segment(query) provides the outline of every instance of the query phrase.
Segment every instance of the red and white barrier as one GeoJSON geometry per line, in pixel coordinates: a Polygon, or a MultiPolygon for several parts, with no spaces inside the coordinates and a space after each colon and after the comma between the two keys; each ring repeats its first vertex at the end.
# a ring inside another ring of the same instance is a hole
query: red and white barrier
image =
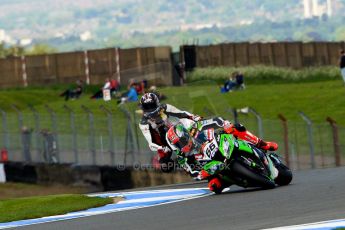
{"type": "Polygon", "coordinates": [[[24,55],[22,56],[21,57],[22,71],[22,75],[23,83],[24,87],[27,87],[28,85],[27,79],[26,64],[26,59],[24,55]]]}
{"type": "Polygon", "coordinates": [[[116,70],[117,76],[117,80],[119,83],[120,85],[121,83],[120,68],[120,59],[119,48],[117,48],[119,47],[115,48],[115,60],[116,70]]]}
{"type": "Polygon", "coordinates": [[[85,70],[86,84],[89,85],[90,83],[90,79],[89,68],[89,64],[88,51],[84,51],[84,58],[85,70]]]}

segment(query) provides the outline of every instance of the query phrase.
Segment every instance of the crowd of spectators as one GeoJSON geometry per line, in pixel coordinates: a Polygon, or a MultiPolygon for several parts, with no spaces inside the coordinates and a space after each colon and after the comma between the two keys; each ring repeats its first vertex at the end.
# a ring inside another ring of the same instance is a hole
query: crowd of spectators
{"type": "MultiPolygon", "coordinates": [[[[104,85],[95,92],[89,99],[102,99],[106,101],[113,99],[115,99],[119,105],[128,102],[133,102],[138,101],[138,97],[143,94],[149,92],[155,93],[159,97],[160,101],[166,99],[166,96],[159,92],[156,86],[152,85],[149,88],[148,81],[144,79],[144,80],[137,81],[134,79],[130,79],[126,88],[121,87],[120,83],[114,78],[110,77],[105,79],[104,85]]],[[[82,80],[78,80],[75,85],[66,90],[59,95],[65,97],[66,101],[70,99],[77,99],[81,96],[84,91],[84,83],[82,80]]]]}

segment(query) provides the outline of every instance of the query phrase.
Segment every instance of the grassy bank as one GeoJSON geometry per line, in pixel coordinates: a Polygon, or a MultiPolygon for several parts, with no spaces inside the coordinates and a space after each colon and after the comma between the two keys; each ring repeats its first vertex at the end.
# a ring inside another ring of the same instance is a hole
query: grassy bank
{"type": "MultiPolygon", "coordinates": [[[[246,89],[225,94],[219,93],[219,85],[222,85],[224,80],[235,68],[217,68],[197,69],[188,75],[188,86],[159,88],[168,98],[165,102],[201,115],[206,116],[205,108],[218,115],[228,115],[225,111],[229,108],[240,108],[249,106],[255,109],[265,119],[277,120],[277,114],[284,114],[289,120],[296,121],[302,120],[297,111],[304,111],[314,122],[325,122],[326,116],[331,116],[340,124],[345,125],[345,108],[345,90],[337,67],[312,68],[299,70],[273,67],[258,67],[236,68],[245,74],[246,89]]],[[[86,105],[94,114],[97,128],[104,127],[104,133],[107,134],[106,115],[99,107],[103,105],[113,112],[113,119],[118,127],[124,130],[125,124],[125,116],[117,105],[116,100],[105,102],[101,100],[91,100],[92,90],[87,91],[80,99],[65,102],[63,98],[58,96],[64,88],[55,86],[42,89],[33,88],[9,90],[2,90],[0,94],[0,107],[13,117],[10,122],[16,130],[17,116],[10,104],[16,104],[24,115],[24,122],[33,127],[33,116],[27,104],[33,105],[41,113],[46,114],[44,118],[46,122],[40,126],[50,126],[50,117],[44,105],[48,105],[59,115],[59,119],[61,132],[69,131],[69,113],[62,107],[67,104],[77,115],[76,121],[79,133],[83,133],[87,128],[87,115],[80,105],[86,105]]],[[[138,109],[137,103],[128,103],[130,110],[138,109]]]]}
{"type": "Polygon", "coordinates": [[[206,115],[205,111],[205,107],[215,114],[225,115],[230,113],[226,111],[229,107],[234,108],[253,107],[265,119],[278,120],[277,114],[282,113],[288,120],[295,121],[301,121],[301,118],[297,112],[302,111],[310,117],[314,122],[325,123],[326,116],[330,116],[340,124],[345,125],[344,116],[345,118],[345,88],[341,80],[325,81],[308,83],[272,84],[267,85],[257,84],[248,84],[245,90],[229,92],[231,93],[221,94],[218,86],[214,84],[210,84],[202,86],[193,85],[188,87],[173,88],[165,89],[165,93],[169,95],[169,102],[176,105],[202,115],[206,115]]]}
{"type": "Polygon", "coordinates": [[[18,220],[29,219],[62,214],[68,213],[68,212],[84,210],[89,208],[102,206],[113,202],[111,198],[90,197],[83,195],[51,195],[51,196],[10,199],[0,201],[0,222],[8,222],[18,220]]]}

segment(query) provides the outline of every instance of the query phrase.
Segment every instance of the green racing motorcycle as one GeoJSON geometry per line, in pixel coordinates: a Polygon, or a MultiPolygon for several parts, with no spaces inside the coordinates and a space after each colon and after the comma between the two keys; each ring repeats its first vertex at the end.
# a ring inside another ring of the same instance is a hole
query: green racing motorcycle
{"type": "Polygon", "coordinates": [[[177,125],[172,128],[176,131],[176,137],[178,141],[169,141],[176,149],[179,164],[183,166],[189,158],[193,158],[195,162],[189,160],[189,164],[195,163],[210,175],[209,180],[217,176],[222,181],[225,186],[212,190],[216,193],[221,193],[224,188],[234,184],[243,187],[260,187],[264,189],[271,189],[276,187],[276,185],[282,186],[287,185],[291,182],[293,176],[291,171],[282,161],[278,154],[274,153],[267,153],[246,141],[238,139],[231,134],[225,133],[224,130],[207,130],[195,136],[190,135],[190,131],[186,130],[183,125],[177,125]],[[212,138],[208,139],[205,134],[212,132],[212,138]],[[183,145],[178,144],[185,142],[183,145]]]}

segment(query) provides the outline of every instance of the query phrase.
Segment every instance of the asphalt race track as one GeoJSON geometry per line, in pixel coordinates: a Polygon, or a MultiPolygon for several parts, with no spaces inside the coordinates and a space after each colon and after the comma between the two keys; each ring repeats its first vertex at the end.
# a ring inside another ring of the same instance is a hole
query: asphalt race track
{"type": "MultiPolygon", "coordinates": [[[[51,230],[72,229],[76,230],[97,229],[101,230],[110,229],[147,229],[151,230],[190,229],[261,229],[338,219],[345,219],[345,167],[332,169],[320,169],[294,172],[294,179],[289,186],[281,187],[271,190],[244,189],[233,186],[231,190],[221,195],[213,195],[180,202],[145,208],[75,219],[21,227],[17,229],[51,230]]],[[[199,184],[194,185],[170,186],[165,188],[203,187],[207,184],[199,184]]]]}

